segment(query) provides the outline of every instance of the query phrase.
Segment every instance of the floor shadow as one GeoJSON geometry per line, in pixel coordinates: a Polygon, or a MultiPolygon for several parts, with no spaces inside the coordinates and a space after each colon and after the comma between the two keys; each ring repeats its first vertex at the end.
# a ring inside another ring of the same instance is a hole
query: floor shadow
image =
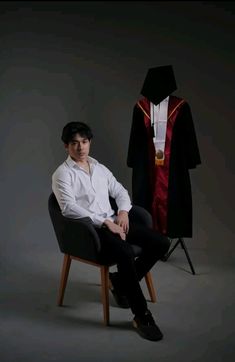
{"type": "MultiPolygon", "coordinates": [[[[39,271],[30,271],[30,274],[24,270],[22,274],[18,274],[14,281],[14,287],[6,280],[2,282],[1,309],[6,316],[10,316],[16,319],[22,319],[35,320],[40,323],[42,322],[46,325],[52,324],[57,326],[59,325],[64,327],[83,326],[103,327],[103,308],[101,296],[101,285],[98,283],[87,282],[77,279],[68,281],[62,306],[57,306],[57,301],[59,285],[59,278],[55,274],[39,273],[39,271]]],[[[118,308],[110,292],[110,308],[118,308]]],[[[112,327],[127,328],[128,323],[121,323],[112,327]]]]}

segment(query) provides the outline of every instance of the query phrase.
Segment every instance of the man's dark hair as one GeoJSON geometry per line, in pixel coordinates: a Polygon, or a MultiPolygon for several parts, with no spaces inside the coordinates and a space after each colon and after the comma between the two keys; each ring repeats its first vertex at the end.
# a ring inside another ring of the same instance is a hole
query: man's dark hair
{"type": "Polygon", "coordinates": [[[69,122],[69,123],[65,125],[63,129],[61,138],[62,140],[65,144],[69,144],[73,139],[74,135],[78,133],[81,137],[86,138],[90,141],[93,136],[92,132],[89,126],[86,124],[82,122],[69,122]]]}

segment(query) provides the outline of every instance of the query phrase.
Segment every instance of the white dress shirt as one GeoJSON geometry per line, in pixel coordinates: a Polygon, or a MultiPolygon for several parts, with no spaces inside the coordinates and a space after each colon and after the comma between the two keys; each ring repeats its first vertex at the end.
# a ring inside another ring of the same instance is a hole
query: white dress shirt
{"type": "Polygon", "coordinates": [[[113,197],[116,201],[118,207],[118,211],[123,210],[129,212],[132,206],[127,190],[119,183],[107,167],[106,167],[93,158],[88,157],[88,161],[90,166],[90,174],[81,167],[69,156],[68,156],[67,160],[56,169],[52,176],[52,189],[56,197],[61,209],[63,215],[70,218],[75,218],[90,217],[93,223],[97,226],[101,226],[106,219],[114,221],[115,217],[114,211],[111,207],[109,200],[109,196],[113,197]]]}

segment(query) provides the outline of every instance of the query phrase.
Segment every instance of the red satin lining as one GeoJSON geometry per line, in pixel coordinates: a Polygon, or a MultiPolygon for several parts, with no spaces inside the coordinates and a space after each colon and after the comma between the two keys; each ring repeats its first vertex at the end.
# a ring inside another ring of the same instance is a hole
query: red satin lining
{"type": "Polygon", "coordinates": [[[150,180],[150,184],[152,196],[152,208],[153,228],[164,234],[167,234],[167,225],[168,195],[169,173],[170,159],[171,143],[173,131],[174,124],[178,114],[180,108],[179,106],[184,103],[181,99],[175,99],[170,97],[168,110],[169,118],[168,118],[166,134],[165,150],[165,154],[164,165],[160,166],[155,165],[155,151],[154,144],[152,138],[151,132],[150,109],[150,103],[147,99],[143,99],[138,102],[138,104],[144,113],[144,120],[147,131],[148,137],[149,160],[150,180]]]}

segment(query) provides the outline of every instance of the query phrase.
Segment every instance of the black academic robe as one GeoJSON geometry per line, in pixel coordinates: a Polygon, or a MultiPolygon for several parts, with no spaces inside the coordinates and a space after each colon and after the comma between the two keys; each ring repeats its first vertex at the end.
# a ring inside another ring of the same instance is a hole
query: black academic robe
{"type": "MultiPolygon", "coordinates": [[[[173,126],[170,148],[170,154],[168,180],[167,209],[167,228],[165,233],[169,238],[188,237],[192,237],[192,196],[189,170],[194,168],[201,163],[200,155],[192,116],[189,104],[185,100],[179,110],[173,126]]],[[[127,161],[128,167],[132,168],[132,202],[137,205],[144,207],[152,214],[153,190],[151,176],[152,172],[149,160],[149,143],[153,142],[152,138],[146,128],[146,115],[140,107],[138,102],[134,107],[129,143],[127,161]]],[[[169,108],[174,102],[181,101],[179,97],[169,96],[169,108]]]]}

